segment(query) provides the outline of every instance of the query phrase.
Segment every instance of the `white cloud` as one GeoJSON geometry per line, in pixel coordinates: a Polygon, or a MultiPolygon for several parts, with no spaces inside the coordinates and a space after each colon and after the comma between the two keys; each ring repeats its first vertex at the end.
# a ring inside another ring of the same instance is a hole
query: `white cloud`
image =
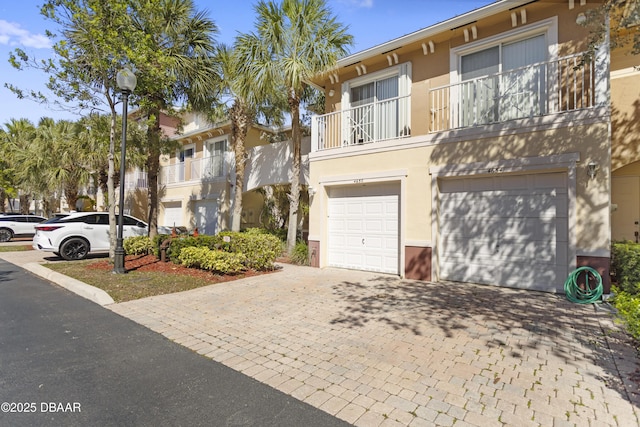
{"type": "Polygon", "coordinates": [[[0,19],[0,44],[15,46],[21,45],[25,47],[29,47],[38,49],[51,48],[51,42],[49,38],[41,34],[33,34],[22,28],[19,24],[6,21],[0,19]]]}

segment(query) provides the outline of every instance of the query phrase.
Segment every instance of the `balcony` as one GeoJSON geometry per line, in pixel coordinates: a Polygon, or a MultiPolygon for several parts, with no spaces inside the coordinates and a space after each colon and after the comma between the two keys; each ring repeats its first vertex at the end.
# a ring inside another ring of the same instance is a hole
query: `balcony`
{"type": "Polygon", "coordinates": [[[146,171],[135,170],[125,173],[125,191],[132,191],[138,189],[148,189],[148,179],[146,171]]]}
{"type": "MultiPolygon", "coordinates": [[[[580,66],[581,55],[577,54],[496,74],[430,89],[428,95],[428,112],[417,112],[418,120],[428,119],[429,133],[435,133],[470,127],[502,123],[512,120],[536,117],[594,107],[597,103],[596,82],[597,73],[593,62],[580,66]]],[[[401,138],[410,136],[410,122],[409,118],[410,102],[409,97],[400,97],[314,117],[312,124],[312,151],[320,151],[401,138]]]]}
{"type": "Polygon", "coordinates": [[[203,158],[187,159],[183,162],[175,164],[162,166],[160,172],[160,183],[166,185],[174,184],[197,181],[212,180],[218,179],[224,177],[225,168],[224,166],[225,162],[224,158],[220,156],[212,156],[203,158]]]}
{"type": "Polygon", "coordinates": [[[595,103],[595,83],[593,62],[580,67],[581,55],[572,55],[553,61],[535,64],[501,73],[436,88],[429,90],[430,114],[430,132],[438,132],[468,127],[500,123],[512,120],[535,117],[593,107],[595,103]]]}
{"type": "Polygon", "coordinates": [[[410,136],[410,129],[408,123],[410,100],[410,96],[402,96],[388,99],[336,112],[314,117],[312,123],[312,151],[316,151],[349,146],[366,144],[374,142],[410,136]]]}

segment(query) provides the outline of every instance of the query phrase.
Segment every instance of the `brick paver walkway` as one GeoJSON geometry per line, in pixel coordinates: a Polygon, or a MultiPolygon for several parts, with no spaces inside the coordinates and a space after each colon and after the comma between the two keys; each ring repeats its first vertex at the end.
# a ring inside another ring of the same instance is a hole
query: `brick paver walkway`
{"type": "Polygon", "coordinates": [[[464,284],[434,284],[369,273],[330,269],[322,270],[286,265],[281,272],[179,293],[113,305],[109,308],[195,351],[358,426],[607,426],[638,426],[637,409],[640,402],[637,385],[631,380],[638,366],[632,346],[623,342],[608,312],[570,303],[557,295],[464,284]]]}

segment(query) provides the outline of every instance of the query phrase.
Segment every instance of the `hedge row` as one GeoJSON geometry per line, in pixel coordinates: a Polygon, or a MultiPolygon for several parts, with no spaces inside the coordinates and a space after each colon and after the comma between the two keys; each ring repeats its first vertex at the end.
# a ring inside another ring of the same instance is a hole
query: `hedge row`
{"type": "Polygon", "coordinates": [[[282,242],[276,236],[256,230],[251,230],[247,232],[222,232],[215,236],[205,235],[181,237],[171,239],[169,235],[157,235],[152,241],[146,236],[131,237],[124,240],[123,245],[127,254],[145,254],[153,252],[156,257],[160,257],[161,246],[167,242],[166,254],[173,263],[225,273],[234,273],[238,271],[238,264],[242,264],[242,269],[267,270],[273,269],[275,260],[282,252],[282,242]],[[224,254],[231,254],[235,256],[220,255],[224,254]],[[191,248],[199,248],[196,252],[191,248]],[[182,253],[188,249],[187,253],[182,253]]]}

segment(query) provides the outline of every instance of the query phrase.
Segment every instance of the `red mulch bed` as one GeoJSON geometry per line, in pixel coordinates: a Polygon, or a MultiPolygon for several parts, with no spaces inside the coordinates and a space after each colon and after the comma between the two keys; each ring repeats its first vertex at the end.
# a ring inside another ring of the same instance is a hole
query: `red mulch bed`
{"type": "MultiPolygon", "coordinates": [[[[207,279],[216,282],[221,282],[233,280],[265,274],[271,273],[274,271],[260,271],[250,270],[237,274],[220,275],[204,270],[182,266],[171,262],[162,262],[153,255],[127,255],[125,258],[125,271],[156,272],[178,275],[184,275],[196,278],[207,279]]],[[[88,264],[87,268],[91,269],[108,271],[113,269],[113,264],[107,259],[88,264]]]]}

